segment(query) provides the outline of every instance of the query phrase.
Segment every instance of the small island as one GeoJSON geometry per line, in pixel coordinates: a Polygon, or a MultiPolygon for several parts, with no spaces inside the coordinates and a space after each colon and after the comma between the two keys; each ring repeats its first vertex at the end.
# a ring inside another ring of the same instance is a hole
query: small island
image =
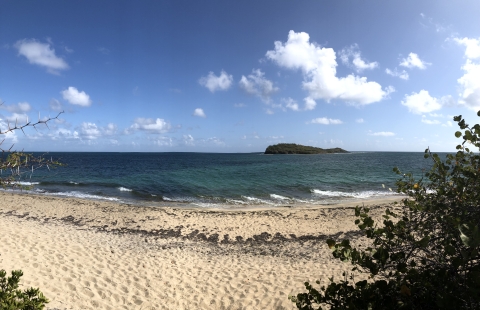
{"type": "Polygon", "coordinates": [[[300,145],[292,143],[279,143],[281,144],[271,145],[267,147],[264,154],[320,154],[343,153],[350,153],[343,149],[337,147],[337,148],[324,149],[315,147],[300,145]]]}

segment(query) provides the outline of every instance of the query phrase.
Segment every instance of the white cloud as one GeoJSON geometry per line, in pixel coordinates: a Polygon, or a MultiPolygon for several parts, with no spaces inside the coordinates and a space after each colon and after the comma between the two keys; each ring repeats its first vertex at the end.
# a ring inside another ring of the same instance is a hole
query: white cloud
{"type": "Polygon", "coordinates": [[[199,108],[196,108],[194,111],[193,115],[199,117],[206,118],[206,114],[204,113],[203,109],[199,108]]]}
{"type": "Polygon", "coordinates": [[[441,124],[441,122],[437,120],[429,120],[425,118],[421,118],[423,119],[421,121],[426,124],[431,125],[441,124]]]}
{"type": "Polygon", "coordinates": [[[418,55],[415,53],[409,53],[408,57],[403,59],[400,65],[408,68],[413,68],[426,69],[427,65],[432,65],[420,59],[418,55]]]}
{"type": "Polygon", "coordinates": [[[404,100],[401,101],[402,105],[408,107],[409,111],[415,114],[429,113],[430,112],[441,109],[443,105],[451,105],[453,100],[452,96],[445,96],[438,99],[434,97],[430,96],[429,92],[425,90],[422,90],[418,93],[413,93],[410,95],[405,95],[404,100]]]}
{"type": "Polygon", "coordinates": [[[222,70],[220,76],[216,76],[213,72],[209,72],[209,74],[205,77],[201,77],[199,80],[200,85],[201,85],[207,88],[213,93],[218,90],[227,90],[231,85],[233,81],[233,77],[232,75],[228,75],[225,71],[222,70]]]}
{"type": "Polygon", "coordinates": [[[357,121],[355,122],[360,123],[364,123],[364,122],[363,118],[360,118],[355,120],[357,121]]]}
{"type": "Polygon", "coordinates": [[[290,31],[288,37],[288,41],[284,43],[276,41],[274,50],[267,51],[266,57],[274,62],[278,65],[290,69],[301,69],[305,76],[305,80],[303,83],[303,88],[308,91],[309,95],[306,100],[311,108],[314,105],[310,103],[316,99],[323,99],[328,102],[333,99],[343,100],[354,105],[364,105],[379,101],[383,99],[388,95],[388,91],[382,90],[381,85],[375,82],[368,82],[366,77],[359,77],[354,75],[350,75],[340,78],[336,76],[336,67],[337,65],[335,51],[331,48],[323,48],[315,44],[309,42],[310,36],[304,32],[297,33],[290,31]]]}
{"type": "Polygon", "coordinates": [[[2,133],[2,141],[1,139],[0,142],[0,149],[7,149],[11,147],[11,145],[8,145],[2,144],[6,142],[13,144],[16,144],[18,141],[18,139],[16,131],[12,131],[7,133],[3,133],[8,129],[8,124],[4,120],[0,119],[0,130],[2,133]]]}
{"type": "Polygon", "coordinates": [[[294,99],[290,98],[283,98],[282,100],[285,105],[285,107],[294,111],[299,111],[299,106],[297,102],[294,99]]]}
{"type": "Polygon", "coordinates": [[[376,136],[382,136],[384,137],[395,136],[395,133],[391,132],[371,132],[373,133],[369,133],[369,135],[376,136]]]}
{"type": "Polygon", "coordinates": [[[376,68],[379,66],[378,62],[367,62],[361,58],[361,54],[360,52],[357,44],[355,44],[351,46],[352,47],[342,49],[339,53],[340,58],[344,64],[349,65],[349,60],[351,56],[352,58],[352,63],[358,73],[364,70],[371,70],[376,68]]]}
{"type": "Polygon", "coordinates": [[[92,102],[90,99],[89,95],[87,94],[83,91],[79,92],[77,88],[69,86],[68,89],[62,91],[61,93],[64,99],[68,101],[69,103],[86,107],[90,106],[92,102]]]}
{"type": "Polygon", "coordinates": [[[466,47],[465,53],[465,57],[469,59],[475,59],[480,58],[480,38],[478,39],[473,39],[465,37],[466,38],[459,39],[461,38],[454,38],[455,42],[466,47]]]}
{"type": "Polygon", "coordinates": [[[466,63],[461,67],[465,74],[460,78],[457,81],[460,86],[460,96],[459,103],[471,109],[476,111],[480,109],[480,63],[475,63],[474,61],[480,58],[480,39],[474,39],[466,38],[460,39],[456,38],[454,39],[458,44],[466,46],[465,53],[466,63]]]}
{"type": "Polygon", "coordinates": [[[41,66],[47,68],[48,73],[58,74],[60,70],[65,70],[69,68],[68,64],[62,58],[55,55],[55,50],[51,48],[49,43],[43,43],[39,42],[34,39],[23,39],[25,40],[20,40],[15,43],[15,46],[18,50],[19,55],[26,57],[29,63],[41,66]]]}
{"type": "Polygon", "coordinates": [[[476,111],[480,108],[480,64],[476,64],[470,60],[468,58],[464,66],[462,66],[462,70],[464,71],[464,75],[457,80],[461,88],[459,104],[463,104],[472,109],[476,111]]]}
{"type": "Polygon", "coordinates": [[[305,97],[307,98],[304,98],[305,106],[305,110],[311,110],[315,109],[316,105],[316,101],[313,99],[309,97],[305,97]]]}
{"type": "Polygon", "coordinates": [[[173,145],[173,141],[172,138],[166,137],[159,137],[154,141],[154,145],[155,144],[159,146],[171,146],[173,145]]]}
{"type": "Polygon", "coordinates": [[[194,136],[188,135],[183,135],[183,141],[185,145],[189,145],[191,146],[195,145],[195,141],[193,137],[194,136]]]}
{"type": "Polygon", "coordinates": [[[6,105],[4,104],[0,105],[0,108],[6,110],[10,112],[17,113],[25,113],[30,111],[31,109],[31,107],[29,103],[27,102],[18,102],[20,103],[10,105],[6,105]]]}
{"type": "Polygon", "coordinates": [[[136,118],[134,122],[135,123],[130,126],[130,129],[137,130],[141,130],[149,132],[160,133],[168,132],[171,128],[171,125],[163,119],[158,118],[155,120],[151,118],[136,118]]]}
{"type": "Polygon", "coordinates": [[[452,127],[453,125],[451,121],[447,121],[444,125],[443,123],[442,126],[447,127],[452,127]]]}
{"type": "Polygon", "coordinates": [[[399,72],[396,67],[393,71],[388,68],[385,71],[387,74],[395,77],[399,77],[400,79],[407,80],[409,79],[409,77],[408,73],[404,70],[401,71],[403,72],[399,72]]]}
{"type": "Polygon", "coordinates": [[[208,143],[212,143],[218,146],[225,146],[225,142],[220,139],[215,137],[210,137],[212,138],[209,138],[202,142],[208,143]]]}
{"type": "Polygon", "coordinates": [[[13,127],[16,125],[14,124],[21,125],[22,125],[28,122],[28,115],[24,113],[15,113],[15,111],[12,115],[4,117],[11,126],[9,127],[13,127]]]}
{"type": "Polygon", "coordinates": [[[48,132],[48,136],[53,140],[59,140],[76,139],[80,139],[80,137],[77,131],[73,131],[73,132],[67,129],[63,128],[58,128],[56,131],[52,132],[48,132]]]}
{"type": "Polygon", "coordinates": [[[109,123],[103,130],[105,135],[112,135],[116,134],[117,130],[117,125],[113,123],[109,123]]]}
{"type": "Polygon", "coordinates": [[[247,106],[243,103],[236,103],[235,102],[234,107],[238,108],[242,108],[247,106]]]}
{"type": "Polygon", "coordinates": [[[264,102],[269,103],[270,101],[270,96],[279,89],[273,85],[273,82],[265,78],[264,74],[261,70],[257,69],[258,70],[252,70],[252,74],[248,75],[248,77],[243,76],[239,82],[240,87],[248,93],[260,97],[264,102]]]}
{"type": "Polygon", "coordinates": [[[83,122],[79,128],[79,134],[81,138],[88,140],[94,140],[100,137],[101,137],[101,132],[97,125],[94,123],[87,122],[83,122]]]}
{"type": "Polygon", "coordinates": [[[451,27],[446,27],[441,24],[437,23],[435,23],[431,17],[427,17],[425,14],[421,13],[420,14],[421,18],[422,16],[423,21],[427,21],[428,24],[423,24],[425,23],[420,22],[420,24],[427,28],[431,26],[434,26],[437,33],[439,32],[443,32],[447,30],[451,27]]]}
{"type": "Polygon", "coordinates": [[[333,119],[322,117],[324,118],[317,118],[313,119],[309,122],[306,123],[310,123],[315,124],[332,125],[330,124],[335,125],[341,124],[343,123],[341,120],[337,119],[333,119]]]}

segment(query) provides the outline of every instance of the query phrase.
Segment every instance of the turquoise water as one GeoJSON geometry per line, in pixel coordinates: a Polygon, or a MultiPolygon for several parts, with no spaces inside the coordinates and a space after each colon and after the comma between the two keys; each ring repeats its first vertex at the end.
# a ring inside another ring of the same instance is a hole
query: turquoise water
{"type": "Polygon", "coordinates": [[[354,199],[364,199],[379,198],[394,195],[388,188],[395,190],[395,182],[399,177],[391,171],[396,165],[404,172],[411,172],[420,177],[431,165],[431,161],[423,159],[423,153],[378,152],[356,152],[347,154],[300,155],[265,155],[257,153],[243,154],[175,153],[51,153],[47,155],[58,159],[67,165],[51,171],[36,171],[31,177],[26,175],[22,183],[35,185],[33,191],[49,195],[119,201],[128,203],[154,205],[176,204],[203,207],[230,207],[255,205],[318,204],[329,204],[343,202],[354,199]]]}

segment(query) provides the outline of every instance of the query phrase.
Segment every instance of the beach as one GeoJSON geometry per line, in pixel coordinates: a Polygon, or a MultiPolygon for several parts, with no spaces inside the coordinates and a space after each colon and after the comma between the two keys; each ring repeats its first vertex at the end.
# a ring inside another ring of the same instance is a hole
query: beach
{"type": "Polygon", "coordinates": [[[329,238],[337,239],[350,238],[356,246],[366,246],[367,240],[359,234],[355,223],[354,206],[363,204],[372,206],[371,214],[378,219],[384,213],[385,207],[396,208],[392,203],[399,196],[331,205],[262,207],[235,209],[214,209],[138,206],[115,202],[0,192],[0,269],[11,270],[20,269],[25,273],[21,280],[22,287],[39,287],[50,301],[45,309],[296,309],[287,296],[305,291],[304,282],[326,281],[332,276],[338,279],[344,271],[349,271],[353,266],[334,259],[325,242],[329,238]]]}

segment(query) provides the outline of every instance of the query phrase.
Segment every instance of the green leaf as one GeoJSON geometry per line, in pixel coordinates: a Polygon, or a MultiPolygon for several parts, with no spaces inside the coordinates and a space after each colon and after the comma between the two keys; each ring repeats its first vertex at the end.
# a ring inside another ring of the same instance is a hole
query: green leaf
{"type": "Polygon", "coordinates": [[[460,131],[456,131],[458,132],[455,132],[455,137],[459,138],[460,136],[461,138],[462,134],[460,131]]]}

